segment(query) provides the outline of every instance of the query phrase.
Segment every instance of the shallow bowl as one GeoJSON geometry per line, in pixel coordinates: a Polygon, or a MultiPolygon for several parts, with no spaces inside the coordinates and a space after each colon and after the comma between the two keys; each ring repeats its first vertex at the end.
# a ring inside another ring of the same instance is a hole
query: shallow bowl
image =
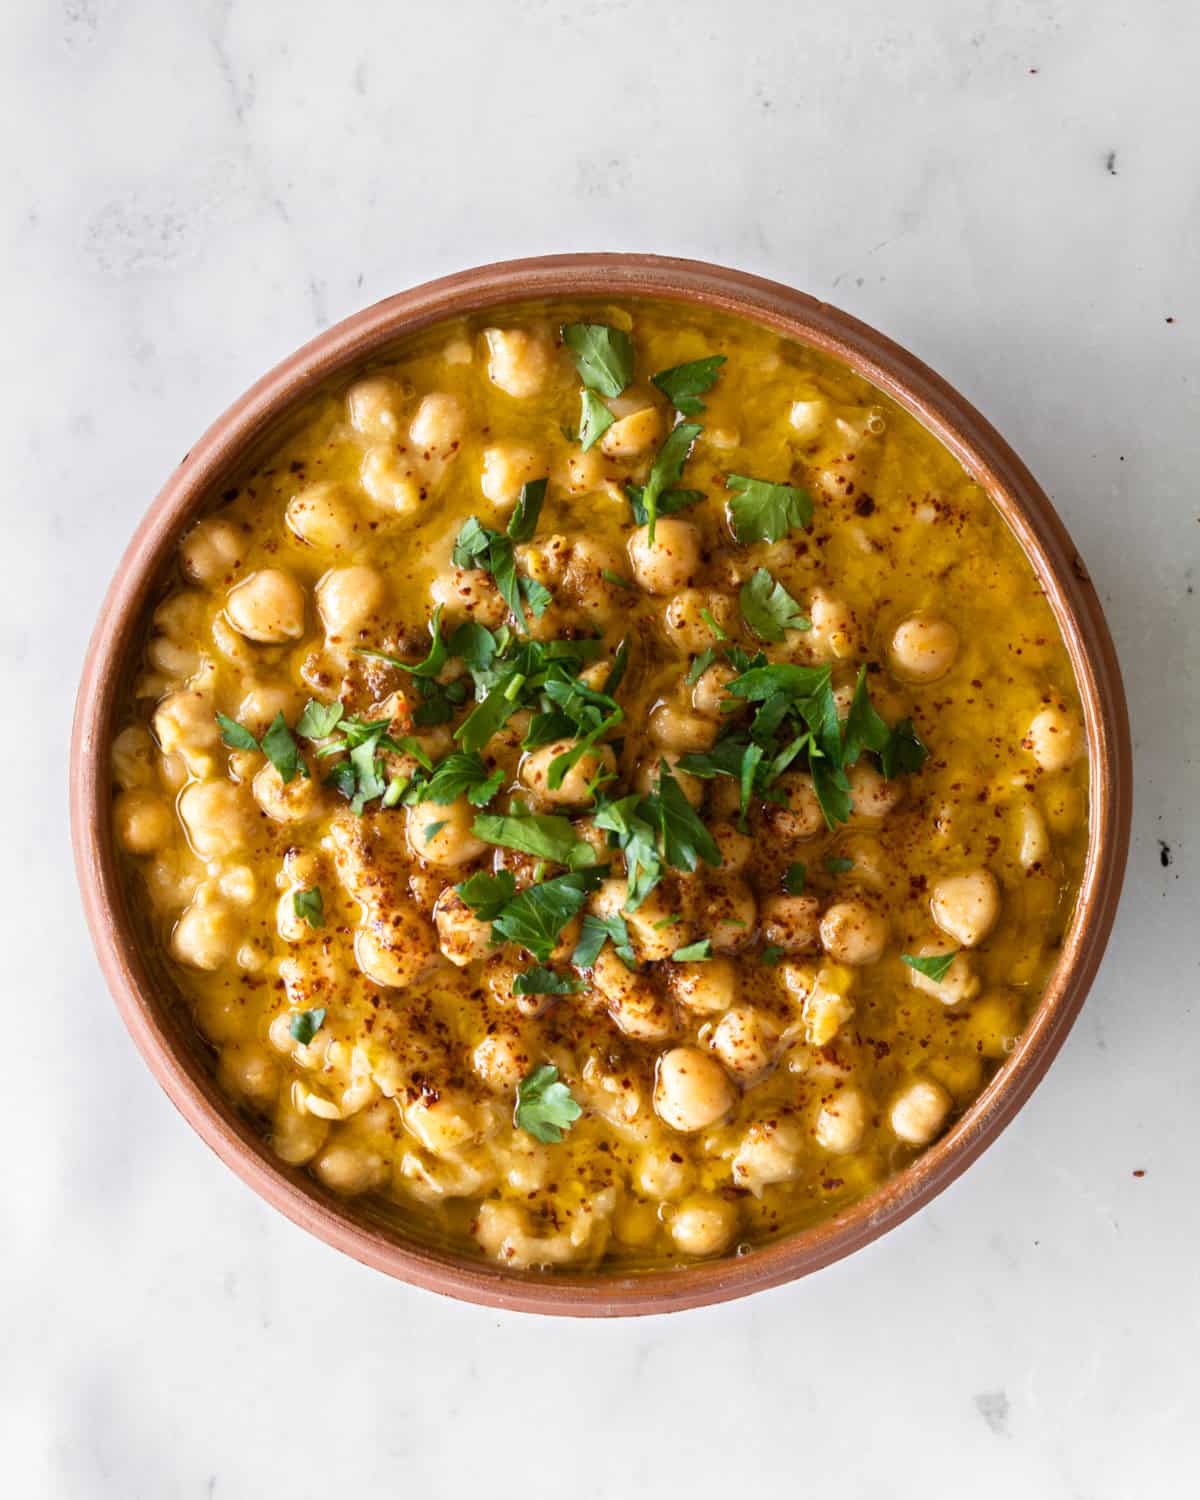
{"type": "Polygon", "coordinates": [[[332,327],[272,370],[231,406],[195,444],[163,488],[131,540],[102,607],[85,662],[76,710],[70,770],[73,842],[84,907],[103,972],[131,1035],[169,1097],[206,1142],[254,1190],[298,1224],[354,1258],[416,1285],[473,1302],[535,1312],[587,1316],[657,1313],[723,1301],[803,1276],[873,1241],[929,1201],[973,1162],[1022,1107],[1062,1044],[1096,973],[1116,911],[1127,852],[1131,806],[1131,754],[1126,704],[1114,647],[1087,571],[1051,503],[1010,447],[965,399],[913,356],[861,322],[796,290],[733,270],[680,259],[620,254],[556,256],[501,263],[468,270],[391,297],[332,327]],[[187,1016],[140,951],[119,875],[110,808],[109,746],[129,652],[175,545],[190,521],[228,485],[277,426],[329,378],[365,363],[413,331],[444,319],[527,300],[588,297],[655,298],[716,307],[813,346],[841,361],[908,410],[950,450],[985,489],[1022,546],[1049,597],[1072,662],[1087,722],[1091,782],[1089,846],[1077,907],[1043,998],[1009,1058],[953,1128],[909,1167],[835,1218],[740,1256],[658,1273],[520,1273],[406,1240],[371,1214],[369,1206],[336,1198],[303,1171],[287,1167],[220,1093],[187,1016]]]}

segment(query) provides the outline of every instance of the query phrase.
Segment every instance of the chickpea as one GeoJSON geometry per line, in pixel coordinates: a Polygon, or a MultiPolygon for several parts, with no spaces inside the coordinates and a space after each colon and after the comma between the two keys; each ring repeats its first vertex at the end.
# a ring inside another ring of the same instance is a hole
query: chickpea
{"type": "Polygon", "coordinates": [[[733,708],[741,706],[740,701],[724,691],[729,683],[737,676],[732,667],[724,663],[715,663],[703,672],[694,685],[691,699],[693,708],[700,714],[717,719],[718,723],[723,722],[733,708]]]}
{"type": "Polygon", "coordinates": [[[114,803],[114,817],[117,836],[123,848],[132,854],[145,855],[161,848],[170,841],[174,831],[174,820],[171,809],[163,799],[145,788],[135,787],[121,793],[114,803]]]}
{"type": "Polygon", "coordinates": [[[568,739],[548,744],[526,754],[522,761],[519,772],[520,779],[543,805],[555,807],[585,807],[594,801],[594,787],[598,777],[609,777],[615,773],[617,756],[609,744],[598,744],[585,751],[565,773],[558,787],[550,786],[550,769],[555,759],[573,749],[576,741],[568,739]]]}
{"type": "Polygon", "coordinates": [[[552,365],[554,352],[548,338],[524,330],[492,327],[483,331],[488,353],[488,375],[493,384],[515,398],[522,399],[537,395],[544,386],[552,365]]]}
{"type": "Polygon", "coordinates": [[[716,1123],[733,1105],[735,1094],[729,1079],[717,1061],[695,1046],[679,1046],[668,1051],[659,1058],[654,1095],[654,1106],[657,1114],[668,1126],[685,1133],[699,1131],[716,1123]]]}
{"type": "Polygon", "coordinates": [[[211,517],[198,522],[185,537],[180,545],[180,561],[185,576],[190,580],[205,586],[227,583],[240,566],[244,553],[242,536],[238,528],[227,520],[211,517]]]}
{"type": "Polygon", "coordinates": [[[712,627],[704,617],[705,612],[710,615],[720,629],[728,632],[734,627],[735,615],[734,600],[728,595],[717,591],[687,588],[675,594],[667,605],[664,614],[664,629],[669,639],[679,650],[697,654],[713,646],[717,637],[712,627]]]}
{"type": "Polygon", "coordinates": [[[606,945],[597,956],[593,969],[593,980],[607,1000],[609,1015],[623,1033],[638,1041],[660,1041],[675,1035],[679,1028],[673,1007],[657,993],[648,976],[630,971],[612,948],[606,945]]]}
{"type": "Polygon", "coordinates": [[[217,858],[229,855],[243,847],[247,831],[243,800],[238,788],[226,781],[212,780],[193,784],[186,788],[179,799],[179,812],[187,831],[191,845],[201,858],[217,858]]]}
{"type": "Polygon", "coordinates": [[[661,438],[663,425],[661,414],[656,407],[650,405],[618,418],[604,433],[600,441],[600,447],[606,456],[616,459],[631,459],[657,447],[661,438]]]}
{"type": "Polygon", "coordinates": [[[354,945],[355,959],[361,973],[383,988],[403,989],[425,972],[436,950],[428,922],[414,906],[402,899],[390,903],[385,917],[375,917],[356,931],[354,945]]]}
{"type": "Polygon", "coordinates": [[[712,1038],[712,1047],[728,1071],[745,1087],[759,1080],[769,1070],[774,1060],[780,1031],[766,1015],[750,1006],[738,1006],[727,1011],[717,1025],[712,1038]]]}
{"type": "Polygon", "coordinates": [[[801,1171],[800,1158],[804,1143],[798,1128],[790,1119],[783,1118],[753,1123],[746,1131],[733,1158],[731,1171],[734,1185],[760,1196],[764,1187],[794,1179],[801,1171]]]}
{"type": "Polygon", "coordinates": [[[238,922],[228,907],[215,901],[201,903],[194,901],[182,913],[171,935],[170,951],[178,961],[191,967],[211,972],[220,968],[232,957],[239,940],[238,922]]]}
{"type": "Polygon", "coordinates": [[[182,753],[190,766],[194,765],[198,773],[203,773],[212,759],[204,753],[217,748],[220,735],[215,715],[211,693],[195,688],[185,688],[170,694],[161,700],[154,715],[154,732],[162,751],[169,756],[176,752],[182,753]]]}
{"type": "Polygon", "coordinates": [[[615,878],[604,881],[591,899],[591,910],[603,917],[622,915],[627,927],[635,953],[641,962],[655,962],[668,958],[678,947],[686,945],[693,936],[691,925],[679,919],[680,913],[673,909],[665,884],[654,887],[635,912],[624,910],[628,894],[627,881],[615,878]]]}
{"type": "Polygon", "coordinates": [[[680,963],[674,966],[670,976],[671,989],[676,1001],[690,1010],[703,1014],[717,1014],[725,1012],[736,1003],[739,991],[737,972],[734,962],[726,957],[717,956],[705,961],[680,963]]]}
{"type": "Polygon", "coordinates": [[[808,966],[786,964],[781,967],[781,976],[794,1001],[800,1004],[806,1040],[811,1046],[826,1047],[854,1014],[854,1006],[850,993],[854,983],[854,970],[837,965],[827,965],[814,973],[808,966]]]}
{"type": "Polygon", "coordinates": [[[818,442],[828,420],[828,403],[822,398],[817,397],[798,400],[790,406],[789,419],[799,441],[807,446],[818,442]]]}
{"type": "Polygon", "coordinates": [[[272,1149],[284,1161],[293,1165],[300,1165],[312,1159],[324,1143],[329,1133],[328,1122],[297,1109],[291,1101],[288,1091],[280,1096],[275,1116],[271,1140],[272,1149]]]}
{"type": "Polygon", "coordinates": [[[298,639],[304,632],[305,604],[304,590],[292,575],[280,569],[270,568],[253,573],[229,592],[226,602],[226,612],[230,622],[240,634],[253,641],[269,643],[298,639]]]}
{"type": "Polygon", "coordinates": [[[854,814],[859,817],[880,819],[884,817],[897,805],[904,795],[904,785],[897,780],[888,781],[866,759],[862,759],[847,772],[850,789],[850,797],[854,814]]]}
{"type": "Polygon", "coordinates": [[[712,874],[706,877],[706,885],[708,934],[715,952],[735,952],[749,945],[754,939],[758,912],[757,903],[752,889],[741,876],[712,874]]]}
{"type": "Polygon", "coordinates": [[[676,595],[689,584],[699,569],[701,558],[700,537],[695,525],[669,516],[657,519],[654,542],[649,542],[647,525],[637,529],[629,540],[628,549],[635,580],[647,592],[659,596],[676,595]]]}
{"type": "Polygon", "coordinates": [[[786,953],[801,953],[815,951],[818,946],[821,929],[819,900],[814,895],[779,895],[769,896],[762,907],[763,937],[768,945],[783,948],[786,953]]]}
{"type": "Polygon", "coordinates": [[[354,1146],[331,1144],[313,1162],[314,1171],[325,1186],[345,1196],[355,1196],[381,1185],[387,1179],[388,1167],[381,1156],[354,1146]]]}
{"type": "Polygon", "coordinates": [[[390,445],[377,444],[367,449],[360,465],[360,481],[366,494],[381,509],[403,518],[413,517],[419,512],[427,496],[427,492],[422,475],[407,452],[390,445]]]}
{"type": "Polygon", "coordinates": [[[940,1133],[952,1105],[951,1097],[942,1085],[930,1080],[916,1080],[905,1087],[894,1099],[890,1108],[889,1119],[893,1132],[901,1141],[914,1146],[925,1146],[940,1133]]]}
{"type": "Polygon", "coordinates": [[[296,493],[288,503],[285,513],[285,520],[292,533],[303,543],[317,550],[334,554],[345,552],[358,542],[362,523],[353,503],[338,485],[330,483],[316,483],[296,493]]]}
{"type": "Polygon", "coordinates": [[[493,628],[503,623],[508,613],[508,608],[491,575],[483,570],[453,568],[450,572],[442,574],[435,578],[429,590],[434,606],[442,606],[447,625],[468,620],[493,628]]]}
{"type": "Polygon", "coordinates": [[[464,796],[449,804],[426,802],[408,808],[407,829],[408,844],[414,855],[438,868],[453,868],[477,858],[488,846],[470,831],[477,813],[464,796]]]}
{"type": "Polygon", "coordinates": [[[204,635],[206,611],[204,595],[192,590],[174,593],[154,610],[148,653],[151,664],[167,676],[188,677],[199,668],[202,658],[197,642],[204,635]]]}
{"type": "Polygon", "coordinates": [[[886,948],[888,936],[888,921],[878,910],[860,898],[850,897],[836,902],[827,909],[820,921],[821,943],[827,954],[837,963],[853,966],[867,965],[877,962],[886,948]]]}
{"type": "Polygon", "coordinates": [[[321,810],[322,796],[320,785],[315,777],[298,776],[285,784],[274,766],[267,762],[256,774],[250,787],[255,801],[263,812],[274,821],[283,824],[298,824],[309,820],[321,810]]]}
{"type": "Polygon", "coordinates": [[[661,773],[661,764],[665,761],[670,772],[686,799],[693,808],[699,809],[704,799],[704,783],[699,777],[678,769],[678,764],[682,757],[678,751],[661,751],[638,762],[633,783],[636,789],[647,795],[657,792],[661,773]]]}
{"type": "Polygon", "coordinates": [[[1064,704],[1058,703],[1045,707],[1036,714],[1021,746],[1032,754],[1039,768],[1051,773],[1065,770],[1075,763],[1085,751],[1086,744],[1083,726],[1078,716],[1068,710],[1064,704]]]}
{"type": "Polygon", "coordinates": [[[634,1184],[638,1192],[646,1197],[660,1201],[669,1201],[681,1198],[688,1192],[695,1179],[694,1169],[680,1153],[668,1145],[647,1147],[638,1160],[633,1175],[634,1184]]]}
{"type": "Polygon", "coordinates": [[[280,712],[289,723],[296,718],[301,707],[300,695],[289,685],[274,683],[255,683],[248,690],[238,706],[236,717],[239,722],[260,738],[280,712]]]}
{"type": "Polygon", "coordinates": [[[738,1221],[738,1210],[735,1204],[712,1194],[704,1193],[685,1199],[670,1220],[670,1232],[676,1248],[686,1255],[700,1257],[718,1254],[726,1249],[736,1230],[738,1221]]]}
{"type": "Polygon", "coordinates": [[[522,444],[504,442],[490,445],[484,450],[480,487],[484,495],[496,505],[506,509],[516,504],[523,486],[545,473],[545,462],[537,450],[522,444]]]}
{"type": "Polygon", "coordinates": [[[466,428],[466,413],[462,403],[457,397],[444,393],[432,393],[422,399],[410,426],[409,437],[412,444],[428,458],[446,458],[459,446],[466,428]]]}
{"type": "Polygon", "coordinates": [[[361,565],[334,569],[324,575],[316,586],[316,601],[328,638],[332,640],[347,639],[361,635],[372,621],[377,619],[384,603],[386,589],[383,577],[375,568],[361,565]]]}
{"type": "Polygon", "coordinates": [[[114,740],[110,757],[113,778],[123,790],[150,786],[154,780],[154,744],[148,732],[139,725],[131,725],[119,733],[114,740]]]}
{"type": "Polygon", "coordinates": [[[1045,819],[1039,809],[1031,803],[1026,803],[1018,809],[1017,817],[1018,837],[1018,859],[1022,868],[1029,871],[1043,864],[1050,856],[1052,847],[1045,819]]]}
{"type": "Polygon", "coordinates": [[[772,805],[769,812],[772,829],[788,842],[799,842],[813,837],[825,828],[824,818],[811,775],[804,773],[789,773],[780,778],[776,786],[786,799],[780,806],[772,805]]]}
{"type": "Polygon", "coordinates": [[[864,1138],[868,1119],[867,1103],[860,1090],[852,1087],[839,1090],[823,1104],[818,1115],[815,1128],[816,1139],[821,1148],[833,1154],[846,1154],[858,1151],[864,1138]]]}
{"type": "Polygon", "coordinates": [[[372,441],[393,442],[398,438],[401,428],[400,414],[404,404],[404,392],[399,382],[388,376],[370,376],[359,379],[351,386],[346,397],[349,419],[356,432],[372,441]]]}
{"type": "Polygon", "coordinates": [[[440,948],[443,955],[459,968],[465,966],[474,960],[486,957],[494,948],[491,938],[491,923],[477,918],[463,900],[453,885],[447,885],[442,890],[433,908],[433,917],[438,934],[440,948]]]}
{"type": "Polygon", "coordinates": [[[809,606],[812,629],[801,637],[805,650],[821,660],[844,660],[858,655],[859,632],[855,613],[844,603],[818,588],[812,595],[809,606]]]}
{"type": "Polygon", "coordinates": [[[274,1103],[279,1091],[279,1068],[268,1050],[259,1043],[252,1042],[223,1047],[219,1056],[218,1075],[222,1086],[239,1095],[256,1106],[264,1107],[274,1103]]]}
{"type": "Polygon", "coordinates": [[[754,849],[754,840],[747,834],[743,833],[730,823],[718,823],[710,826],[709,831],[717,845],[721,855],[721,870],[727,874],[741,874],[747,868],[754,849]]]}
{"type": "Polygon", "coordinates": [[[426,1149],[438,1157],[452,1156],[481,1138],[485,1131],[485,1118],[480,1109],[464,1089],[445,1088],[434,1098],[422,1097],[404,1109],[404,1122],[426,1149]]]}
{"type": "Polygon", "coordinates": [[[710,748],[716,739],[719,725],[711,719],[697,714],[677,701],[668,700],[659,704],[651,713],[649,723],[650,738],[660,747],[679,753],[692,753],[710,748]]]}
{"type": "Polygon", "coordinates": [[[498,1093],[507,1093],[515,1089],[529,1070],[531,1058],[517,1034],[505,1032],[494,1032],[484,1036],[476,1046],[472,1054],[472,1065],[476,1074],[488,1089],[498,1093]]]}
{"type": "MultiPolygon", "coordinates": [[[[910,981],[914,987],[938,1000],[942,1005],[951,1006],[972,999],[981,986],[975,974],[971,958],[967,953],[958,953],[941,979],[936,981],[914,969],[909,970],[910,981]]],[[[918,947],[915,957],[934,957],[948,952],[946,944],[925,942],[918,947]]]]}
{"type": "Polygon", "coordinates": [[[889,660],[896,675],[904,680],[920,683],[932,682],[946,675],[952,666],[958,652],[959,640],[958,632],[949,622],[935,617],[913,616],[901,622],[894,632],[890,645],[889,660]]]}
{"type": "Polygon", "coordinates": [[[965,948],[975,947],[987,937],[998,919],[1000,907],[1000,893],[997,881],[990,871],[982,867],[963,875],[948,877],[936,883],[931,894],[930,908],[935,924],[945,933],[965,948]]]}

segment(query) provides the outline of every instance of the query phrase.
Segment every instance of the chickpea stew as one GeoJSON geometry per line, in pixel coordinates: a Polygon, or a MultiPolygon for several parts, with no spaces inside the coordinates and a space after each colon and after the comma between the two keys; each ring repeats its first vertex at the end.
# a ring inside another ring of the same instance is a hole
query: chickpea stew
{"type": "Polygon", "coordinates": [[[690,305],[592,302],[521,305],[435,327],[312,401],[269,456],[188,532],[144,633],[112,753],[115,830],[144,945],[160,959],[214,1057],[218,1083],[288,1164],[304,1165],[333,1193],[365,1196],[405,1234],[524,1268],[663,1266],[745,1249],[836,1215],[912,1161],[980,1094],[1037,1006],[1075,905],[1087,842],[1087,739],[1069,657],[1034,571],[984,492],[916,420],[831,358],[754,324],[690,305]]]}

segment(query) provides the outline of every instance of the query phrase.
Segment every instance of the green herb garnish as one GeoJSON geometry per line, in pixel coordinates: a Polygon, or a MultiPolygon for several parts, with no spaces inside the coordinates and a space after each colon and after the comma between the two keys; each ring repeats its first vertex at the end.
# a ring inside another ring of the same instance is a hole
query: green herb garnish
{"type": "Polygon", "coordinates": [[[307,890],[296,890],[293,895],[293,908],[296,916],[305,920],[310,927],[315,929],[324,926],[324,916],[322,892],[318,886],[307,890]]]}
{"type": "Polygon", "coordinates": [[[583,451],[588,451],[614,423],[616,419],[602,400],[592,389],[585,387],[581,393],[581,418],[579,434],[579,441],[583,451]]]}
{"type": "MultiPolygon", "coordinates": [[[[646,511],[647,541],[653,546],[655,538],[655,525],[660,497],[674,486],[680,478],[693,444],[702,429],[698,424],[684,422],[678,424],[668,435],[654,460],[645,486],[639,501],[646,511]]],[[[692,495],[698,492],[679,492],[692,495]]]]}
{"type": "Polygon", "coordinates": [[[672,402],[681,413],[688,416],[700,415],[705,409],[704,403],[697,398],[712,387],[726,358],[722,355],[714,355],[673,367],[653,375],[652,381],[672,402]]]}
{"type": "Polygon", "coordinates": [[[530,952],[538,964],[548,963],[564,929],[583,907],[589,894],[597,888],[603,877],[602,869],[587,869],[576,871],[527,888],[516,895],[493,919],[492,938],[495,942],[511,941],[530,952]]]}
{"type": "Polygon", "coordinates": [[[317,1008],[293,1014],[289,1024],[289,1033],[292,1038],[303,1045],[310,1044],[321,1027],[326,1017],[326,1008],[317,1008]]]}
{"type": "Polygon", "coordinates": [[[712,945],[710,939],[706,939],[681,947],[673,952],[671,956],[675,962],[693,962],[706,961],[712,957],[712,945]]]}
{"type": "Polygon", "coordinates": [[[797,602],[766,568],[760,568],[741,586],[739,600],[743,617],[752,630],[762,639],[774,642],[782,641],[788,630],[806,631],[811,629],[811,622],[802,612],[797,602]]]}
{"type": "Polygon", "coordinates": [[[514,977],[511,991],[515,995],[558,995],[576,993],[582,988],[582,982],[577,978],[559,974],[539,964],[514,977]]]}
{"type": "Polygon", "coordinates": [[[518,1086],[514,1119],[516,1125],[541,1142],[551,1144],[560,1142],[564,1134],[583,1112],[565,1084],[560,1081],[557,1067],[544,1063],[526,1076],[518,1086]]]}
{"type": "Polygon", "coordinates": [[[784,877],[784,887],[786,892],[791,895],[799,895],[804,891],[806,880],[806,868],[804,864],[799,862],[795,862],[789,865],[784,877]]]}
{"type": "Polygon", "coordinates": [[[902,962],[934,983],[941,983],[961,950],[955,950],[948,954],[923,957],[915,957],[907,954],[901,955],[902,962]]]}
{"type": "Polygon", "coordinates": [[[727,503],[735,539],[743,544],[759,541],[778,541],[794,528],[802,528],[808,525],[812,516],[813,504],[811,496],[802,488],[768,482],[742,475],[730,474],[726,476],[726,487],[735,492],[727,503]]]}
{"type": "Polygon", "coordinates": [[[631,382],[634,370],[634,348],[629,335],[620,329],[605,325],[577,323],[562,327],[563,341],[570,352],[580,377],[585,386],[610,399],[619,396],[631,382]]]}

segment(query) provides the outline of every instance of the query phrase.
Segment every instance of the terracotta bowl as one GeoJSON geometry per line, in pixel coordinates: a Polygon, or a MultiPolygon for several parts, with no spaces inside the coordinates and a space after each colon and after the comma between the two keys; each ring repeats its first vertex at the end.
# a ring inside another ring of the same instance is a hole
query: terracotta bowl
{"type": "Polygon", "coordinates": [[[478,1303],[530,1311],[586,1316],[656,1313],[726,1300],[806,1275],[877,1238],[938,1194],[994,1140],[1028,1098],[1062,1044],[1095,975],[1114,918],[1126,859],[1131,808],[1131,752],[1125,699],[1112,641],[1087,571],[1048,499],[1010,447],[960,395],[913,356],[854,318],[780,284],[703,263],[640,255],[579,255],[506,262],[463,272],[394,296],[327,330],[252,386],[196,443],[151,506],[123,557],[100,614],[84,667],[77,705],[71,760],[71,805],[74,847],[84,906],[104,975],[136,1044],[170,1098],[210,1147],[261,1196],[306,1229],[359,1260],[418,1286],[478,1303]],[[217,1090],[204,1052],[162,977],[139,950],[119,879],[110,815],[109,745],[127,658],[150,596],[183,530],[210,498],[224,489],[279,422],[331,376],[367,361],[407,333],[443,319],[525,299],[592,296],[614,299],[651,297],[712,306],[768,327],[833,355],[907,409],[947,446],[987,491],[1023,547],[1048,594],[1072,660],[1086,714],[1091,776],[1090,839],[1078,906],[1046,993],[1013,1053],[965,1115],[909,1168],[836,1218],[740,1257],[661,1272],[630,1274],[519,1273],[405,1240],[359,1204],[336,1199],[307,1175],[283,1164],[217,1090]]]}

